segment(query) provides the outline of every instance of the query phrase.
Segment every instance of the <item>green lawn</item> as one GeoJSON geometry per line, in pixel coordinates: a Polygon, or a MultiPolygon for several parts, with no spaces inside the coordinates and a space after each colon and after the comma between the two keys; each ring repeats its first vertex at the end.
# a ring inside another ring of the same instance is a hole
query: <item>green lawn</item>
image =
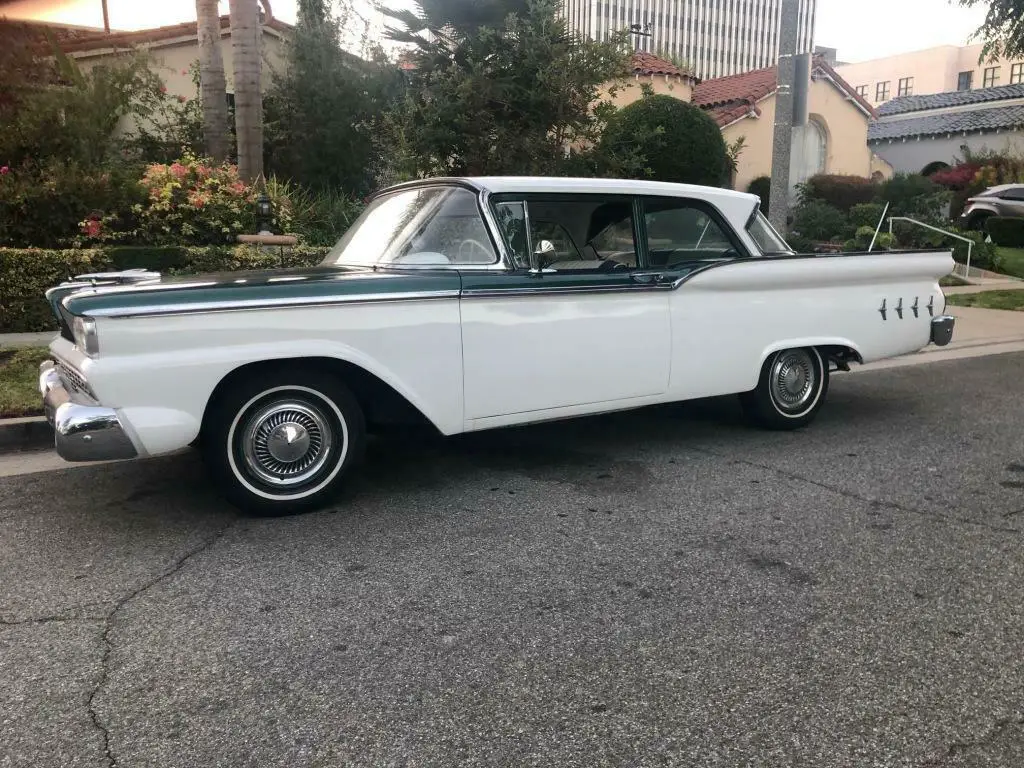
{"type": "Polygon", "coordinates": [[[995,290],[976,293],[947,295],[947,304],[954,306],[976,307],[990,309],[1017,310],[1024,310],[1024,290],[995,290]]]}
{"type": "Polygon", "coordinates": [[[954,275],[950,274],[941,278],[939,282],[941,286],[947,287],[968,285],[968,282],[954,275]]]}
{"type": "Polygon", "coordinates": [[[38,384],[40,363],[48,357],[50,351],[45,347],[0,349],[0,418],[41,415],[43,413],[38,384]]]}
{"type": "Polygon", "coordinates": [[[1024,278],[1024,249],[1003,247],[998,247],[997,251],[1001,259],[1001,272],[1011,276],[1024,278]]]}

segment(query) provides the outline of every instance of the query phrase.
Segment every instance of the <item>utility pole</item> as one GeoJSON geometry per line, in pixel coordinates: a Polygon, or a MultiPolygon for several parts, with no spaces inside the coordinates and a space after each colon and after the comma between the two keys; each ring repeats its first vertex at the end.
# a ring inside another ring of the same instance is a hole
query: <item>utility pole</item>
{"type": "MultiPolygon", "coordinates": [[[[788,208],[794,120],[794,89],[807,88],[808,84],[797,80],[797,50],[799,26],[799,0],[782,0],[780,16],[780,46],[777,73],[778,82],[775,100],[775,114],[772,159],[772,168],[769,203],[769,220],[780,233],[785,234],[787,230],[786,223],[788,208]]],[[[801,92],[797,105],[804,105],[801,92]]]]}

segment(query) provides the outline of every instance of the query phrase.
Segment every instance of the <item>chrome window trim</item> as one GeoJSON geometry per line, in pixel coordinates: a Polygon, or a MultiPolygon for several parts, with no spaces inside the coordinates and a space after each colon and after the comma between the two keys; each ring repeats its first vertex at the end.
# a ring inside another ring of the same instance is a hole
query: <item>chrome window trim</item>
{"type": "Polygon", "coordinates": [[[459,298],[460,290],[447,290],[329,296],[313,298],[307,297],[295,297],[276,299],[254,299],[234,301],[202,302],[191,304],[155,304],[149,306],[99,309],[90,311],[89,316],[120,319],[192,314],[204,314],[240,311],[257,311],[276,308],[300,308],[321,307],[346,304],[390,303],[408,301],[423,301],[459,298]]]}

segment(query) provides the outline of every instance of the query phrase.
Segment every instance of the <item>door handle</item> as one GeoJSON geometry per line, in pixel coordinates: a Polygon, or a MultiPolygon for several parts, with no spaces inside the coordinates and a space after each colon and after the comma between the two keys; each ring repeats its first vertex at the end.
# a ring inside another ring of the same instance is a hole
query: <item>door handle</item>
{"type": "Polygon", "coordinates": [[[631,279],[635,282],[645,284],[653,284],[662,282],[664,279],[664,275],[659,272],[635,272],[631,274],[631,279]]]}

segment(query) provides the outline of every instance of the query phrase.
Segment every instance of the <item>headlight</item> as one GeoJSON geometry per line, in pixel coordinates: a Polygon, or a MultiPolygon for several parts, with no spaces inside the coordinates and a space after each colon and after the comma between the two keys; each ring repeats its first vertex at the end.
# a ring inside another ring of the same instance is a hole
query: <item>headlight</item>
{"type": "Polygon", "coordinates": [[[72,329],[75,344],[86,354],[92,356],[98,354],[98,338],[95,319],[88,317],[75,316],[72,329]]]}

